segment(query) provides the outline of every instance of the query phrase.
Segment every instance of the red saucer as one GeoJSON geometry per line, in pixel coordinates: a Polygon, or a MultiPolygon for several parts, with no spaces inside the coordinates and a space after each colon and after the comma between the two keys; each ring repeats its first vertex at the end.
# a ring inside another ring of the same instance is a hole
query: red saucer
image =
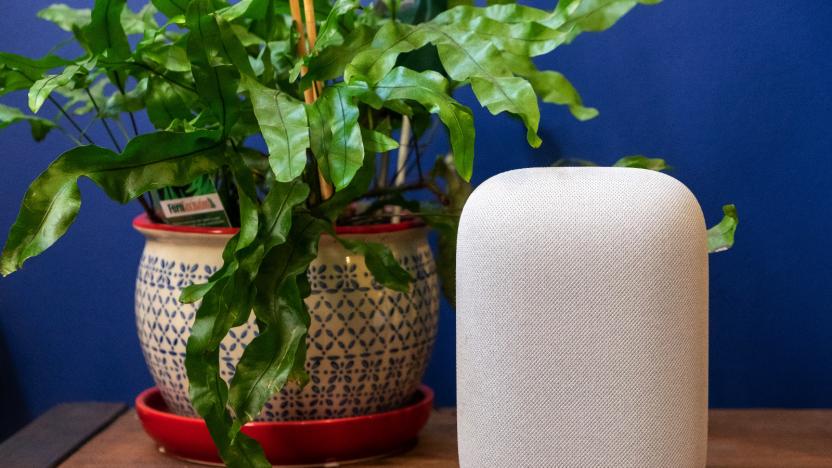
{"type": "MultiPolygon", "coordinates": [[[[320,465],[338,462],[342,463],[377,457],[402,451],[413,445],[419,432],[426,424],[431,412],[434,394],[430,388],[422,385],[414,397],[413,403],[405,407],[387,412],[355,417],[302,421],[270,422],[253,422],[243,426],[243,432],[260,442],[269,461],[274,465],[320,465]]],[[[172,456],[200,463],[217,464],[222,463],[203,420],[196,418],[179,416],[169,412],[157,388],[153,387],[141,393],[135,400],[136,411],[147,434],[159,445],[161,450],[172,456]]]]}

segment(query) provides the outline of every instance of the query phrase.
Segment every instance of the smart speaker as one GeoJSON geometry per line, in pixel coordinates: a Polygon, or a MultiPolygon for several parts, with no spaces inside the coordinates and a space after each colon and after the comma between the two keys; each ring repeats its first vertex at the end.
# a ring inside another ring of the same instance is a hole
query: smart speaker
{"type": "Polygon", "coordinates": [[[457,263],[457,354],[459,455],[461,467],[621,467],[657,468],[704,467],[707,441],[707,242],[703,214],[694,196],[680,181],[660,173],[637,168],[525,168],[491,177],[474,191],[464,208],[459,225],[457,263]]]}

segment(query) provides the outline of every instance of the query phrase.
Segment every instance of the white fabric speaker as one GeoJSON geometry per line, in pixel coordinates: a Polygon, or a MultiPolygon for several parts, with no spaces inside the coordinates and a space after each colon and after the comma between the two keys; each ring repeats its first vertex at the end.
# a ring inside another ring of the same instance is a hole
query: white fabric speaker
{"type": "Polygon", "coordinates": [[[707,428],[707,241],[703,214],[694,196],[682,183],[669,176],[648,170],[612,168],[538,168],[512,171],[491,178],[476,189],[464,207],[459,227],[457,262],[457,354],[459,455],[461,467],[628,467],[651,468],[703,467],[706,460],[707,428]]]}

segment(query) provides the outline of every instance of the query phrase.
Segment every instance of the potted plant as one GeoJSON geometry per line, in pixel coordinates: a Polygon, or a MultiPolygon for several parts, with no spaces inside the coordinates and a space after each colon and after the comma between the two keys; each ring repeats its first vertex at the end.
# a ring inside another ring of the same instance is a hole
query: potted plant
{"type": "MultiPolygon", "coordinates": [[[[452,98],[454,89],[470,85],[480,103],[493,114],[506,112],[522,120],[530,146],[540,146],[538,100],[566,106],[581,121],[596,116],[561,73],[538,70],[532,59],[570,42],[581,32],[606,30],[638,3],[653,4],[655,0],[563,0],[551,11],[502,2],[486,7],[440,0],[388,1],[366,5],[354,0],[329,2],[257,0],[154,0],[135,13],[121,0],[96,0],[91,10],[52,5],[38,14],[71,33],[84,52],[71,60],[54,54],[37,59],[0,53],[0,94],[28,90],[30,112],[0,106],[0,126],[28,121],[37,140],[58,129],[77,145],[58,157],[30,186],[3,250],[0,270],[6,276],[59,240],[81,208],[77,180],[86,176],[120,204],[138,199],[146,213],[133,224],[148,238],[137,281],[137,323],[147,362],[171,409],[184,415],[195,411],[205,420],[224,461],[233,466],[266,465],[262,450],[239,429],[257,416],[274,419],[330,417],[379,411],[402,404],[419,382],[435,336],[438,278],[452,300],[456,219],[472,187],[474,127],[472,111],[452,98]],[[209,176],[231,227],[221,228],[170,226],[159,221],[159,191],[183,186],[209,176]],[[422,145],[434,128],[434,115],[448,132],[451,152],[423,172],[422,145]],[[85,116],[103,125],[110,147],[96,145],[79,120],[85,116]],[[425,224],[439,234],[439,263],[433,264],[425,224]],[[47,102],[59,112],[53,119],[36,116],[47,102]],[[135,114],[145,114],[154,130],[140,133],[142,119],[135,114]],[[383,315],[384,329],[376,329],[372,314],[383,315]],[[390,355],[394,340],[409,352],[390,355]],[[279,393],[290,382],[301,384],[279,393]]],[[[711,232],[714,249],[730,246],[737,217],[726,207],[726,218],[711,232]]],[[[662,161],[632,156],[619,164],[657,169],[662,161]]]]}

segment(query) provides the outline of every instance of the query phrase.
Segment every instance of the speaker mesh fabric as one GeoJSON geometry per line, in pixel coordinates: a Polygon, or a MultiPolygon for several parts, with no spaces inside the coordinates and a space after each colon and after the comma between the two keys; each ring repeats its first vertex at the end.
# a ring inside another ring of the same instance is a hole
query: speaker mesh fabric
{"type": "Polygon", "coordinates": [[[462,467],[692,467],[705,465],[707,434],[707,247],[704,217],[695,198],[683,184],[665,174],[639,169],[603,168],[539,168],[511,171],[489,179],[476,189],[464,208],[459,229],[457,261],[457,354],[459,455],[462,467]]]}

